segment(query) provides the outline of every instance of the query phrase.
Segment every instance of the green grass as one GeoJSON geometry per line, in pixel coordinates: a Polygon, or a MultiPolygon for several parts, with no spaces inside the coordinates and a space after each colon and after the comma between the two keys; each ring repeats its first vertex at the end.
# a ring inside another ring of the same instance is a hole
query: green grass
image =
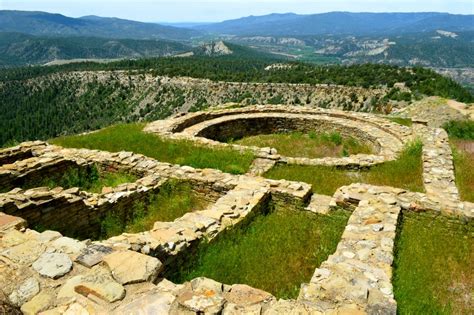
{"type": "Polygon", "coordinates": [[[161,186],[159,193],[153,194],[143,201],[138,201],[123,211],[123,209],[116,211],[112,211],[107,214],[101,225],[101,238],[108,238],[125,232],[134,233],[151,230],[156,221],[172,221],[188,212],[200,210],[204,210],[208,203],[196,194],[189,183],[170,180],[161,186]]]}
{"type": "Polygon", "coordinates": [[[369,170],[353,171],[338,169],[333,167],[317,166],[283,165],[278,165],[265,174],[265,177],[273,179],[284,179],[296,181],[300,181],[312,184],[314,192],[327,195],[333,195],[338,188],[345,185],[358,182],[382,186],[392,186],[419,192],[423,192],[424,188],[422,178],[422,146],[421,142],[415,142],[406,146],[397,160],[384,163],[373,167],[369,170]]]}
{"type": "Polygon", "coordinates": [[[349,214],[343,211],[337,211],[328,216],[318,215],[303,211],[283,209],[276,209],[268,214],[257,216],[250,224],[245,227],[228,230],[216,239],[209,243],[201,243],[198,248],[195,257],[189,259],[166,277],[178,284],[202,275],[227,284],[243,283],[269,292],[280,298],[296,298],[301,284],[309,281],[315,269],[335,250],[346,224],[349,214]]]}
{"type": "Polygon", "coordinates": [[[70,136],[57,138],[50,141],[51,143],[66,147],[95,149],[113,152],[124,151],[131,151],[135,153],[139,153],[158,160],[158,161],[191,166],[197,168],[213,168],[221,170],[225,172],[236,174],[241,174],[246,172],[254,158],[253,154],[249,152],[241,153],[237,151],[229,149],[213,149],[194,145],[191,141],[179,141],[163,139],[155,135],[142,132],[144,124],[122,124],[106,128],[96,132],[84,135],[70,136]]]}
{"type": "Polygon", "coordinates": [[[413,123],[411,118],[393,117],[385,117],[389,120],[398,124],[406,126],[411,127],[413,123]]]}
{"type": "Polygon", "coordinates": [[[397,239],[393,281],[395,298],[398,302],[398,314],[471,314],[474,307],[474,276],[473,272],[474,264],[474,228],[472,224],[452,224],[445,218],[441,216],[434,218],[426,214],[406,212],[404,216],[400,232],[397,239]]]}
{"type": "Polygon", "coordinates": [[[458,189],[462,200],[467,201],[474,202],[474,153],[469,153],[465,150],[465,146],[474,146],[474,141],[468,141],[452,140],[453,146],[452,145],[453,156],[453,160],[455,168],[455,178],[458,189]]]}
{"type": "Polygon", "coordinates": [[[292,132],[288,133],[282,133],[258,135],[246,137],[232,142],[234,143],[248,146],[269,147],[276,148],[279,154],[285,156],[313,158],[330,157],[341,157],[359,153],[372,154],[372,149],[369,145],[360,143],[358,140],[352,137],[342,137],[338,132],[326,133],[322,133],[310,132],[306,134],[299,132],[292,132]]]}
{"type": "Polygon", "coordinates": [[[45,177],[38,181],[28,182],[22,186],[23,189],[27,189],[37,187],[47,187],[51,189],[58,187],[66,189],[77,187],[82,190],[94,193],[101,193],[103,187],[115,187],[124,183],[134,183],[138,178],[131,174],[119,171],[116,172],[100,171],[98,167],[94,165],[93,166],[82,168],[71,168],[58,176],[45,177]]]}

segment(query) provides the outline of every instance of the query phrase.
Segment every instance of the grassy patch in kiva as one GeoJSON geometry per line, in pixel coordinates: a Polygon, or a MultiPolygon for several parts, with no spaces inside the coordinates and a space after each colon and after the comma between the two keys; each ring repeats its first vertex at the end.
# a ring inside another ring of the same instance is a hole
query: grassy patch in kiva
{"type": "Polygon", "coordinates": [[[461,199],[467,201],[474,202],[474,141],[462,140],[451,140],[452,146],[453,156],[453,160],[455,168],[455,176],[456,184],[458,188],[460,195],[461,199]]]}
{"type": "Polygon", "coordinates": [[[55,176],[47,176],[38,181],[28,182],[22,186],[23,189],[27,189],[37,187],[47,187],[51,189],[58,187],[66,189],[77,187],[81,190],[87,191],[93,193],[101,193],[103,187],[115,187],[121,184],[135,182],[138,178],[131,174],[120,171],[101,171],[100,168],[95,165],[84,167],[71,168],[62,173],[58,174],[55,176]]]}
{"type": "Polygon", "coordinates": [[[314,192],[327,195],[332,195],[339,187],[358,182],[381,186],[391,186],[419,192],[423,192],[424,188],[422,178],[422,146],[421,142],[414,142],[407,145],[401,153],[397,160],[387,162],[373,167],[368,170],[353,171],[340,169],[334,167],[318,166],[282,165],[277,165],[263,176],[274,179],[285,179],[295,181],[300,181],[312,184],[314,192]]]}
{"type": "Polygon", "coordinates": [[[434,217],[429,214],[405,212],[401,223],[396,243],[396,250],[393,281],[395,298],[397,301],[399,314],[472,314],[474,307],[474,275],[472,271],[474,267],[474,227],[472,223],[464,223],[459,220],[453,224],[448,218],[440,216],[434,217]]]}
{"type": "Polygon", "coordinates": [[[213,168],[221,170],[228,173],[239,174],[245,173],[248,169],[254,158],[253,154],[249,152],[241,153],[231,149],[223,149],[208,148],[196,145],[188,141],[167,140],[155,135],[142,132],[144,124],[122,124],[106,128],[89,134],[56,138],[49,142],[66,147],[95,149],[113,152],[124,151],[130,151],[148,156],[162,162],[166,162],[183,165],[188,165],[197,168],[213,168]]]}
{"type": "Polygon", "coordinates": [[[232,141],[232,143],[248,146],[271,147],[277,149],[278,153],[284,156],[297,157],[317,158],[326,157],[341,157],[359,153],[372,154],[372,146],[362,143],[353,137],[343,137],[339,132],[323,133],[310,132],[306,134],[299,132],[290,132],[288,133],[281,133],[257,135],[245,137],[238,140],[232,141]]]}
{"type": "Polygon", "coordinates": [[[390,117],[385,117],[389,120],[398,124],[410,127],[413,125],[412,119],[411,118],[407,118],[392,116],[388,116],[390,117]]]}
{"type": "Polygon", "coordinates": [[[101,238],[108,238],[112,236],[118,235],[124,232],[135,233],[151,230],[156,221],[170,222],[180,217],[186,213],[199,210],[204,210],[208,204],[206,201],[193,191],[189,183],[170,180],[161,186],[159,192],[151,195],[144,200],[136,202],[124,209],[114,209],[109,212],[101,222],[101,238]]]}
{"type": "Polygon", "coordinates": [[[303,211],[278,208],[266,214],[258,215],[247,226],[228,230],[209,243],[201,243],[198,247],[194,257],[190,257],[184,264],[179,265],[166,277],[173,281],[179,283],[201,276],[207,277],[223,283],[230,284],[243,283],[269,292],[279,298],[296,298],[301,284],[309,281],[316,268],[334,252],[339,241],[349,216],[348,212],[336,211],[328,215],[319,215],[303,211]]]}

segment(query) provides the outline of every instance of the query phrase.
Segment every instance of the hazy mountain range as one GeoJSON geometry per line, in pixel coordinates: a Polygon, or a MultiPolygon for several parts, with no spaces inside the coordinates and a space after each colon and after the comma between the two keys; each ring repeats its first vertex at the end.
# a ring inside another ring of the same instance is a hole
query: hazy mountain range
{"type": "Polygon", "coordinates": [[[0,11],[0,32],[16,32],[34,35],[51,36],[89,36],[111,38],[146,39],[168,39],[179,40],[188,39],[193,36],[200,34],[200,32],[194,30],[161,25],[153,23],[146,23],[114,18],[108,18],[93,16],[86,16],[78,18],[73,18],[62,15],[43,12],[15,11],[0,11]]]}
{"type": "Polygon", "coordinates": [[[203,31],[222,34],[243,35],[283,36],[320,35],[324,34],[341,35],[355,35],[396,34],[434,31],[440,29],[446,29],[450,31],[461,31],[474,30],[474,15],[456,15],[444,13],[364,13],[333,12],[329,13],[306,15],[299,15],[291,13],[285,14],[273,14],[262,16],[252,16],[206,25],[198,25],[193,28],[203,31]]]}
{"type": "Polygon", "coordinates": [[[322,63],[352,63],[367,62],[436,67],[471,67],[474,63],[474,15],[456,15],[444,13],[362,13],[334,12],[321,14],[301,15],[290,13],[248,17],[216,23],[205,24],[188,22],[164,25],[93,16],[75,18],[44,12],[0,11],[0,67],[30,64],[44,64],[56,59],[99,58],[136,58],[156,56],[184,55],[203,55],[202,46],[212,41],[223,41],[249,47],[257,51],[294,60],[322,63]]]}

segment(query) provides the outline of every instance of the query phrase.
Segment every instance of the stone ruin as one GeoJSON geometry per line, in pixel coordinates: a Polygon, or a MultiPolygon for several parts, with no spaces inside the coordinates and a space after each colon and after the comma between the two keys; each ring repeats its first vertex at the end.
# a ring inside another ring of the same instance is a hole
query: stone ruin
{"type": "Polygon", "coordinates": [[[171,139],[186,139],[202,145],[253,151],[257,157],[246,175],[234,175],[211,169],[199,169],[160,162],[142,155],[129,152],[114,153],[84,149],[68,149],[42,142],[27,142],[0,151],[0,207],[0,312],[34,314],[94,314],[98,313],[135,314],[396,314],[397,307],[391,282],[397,224],[403,211],[423,211],[470,220],[474,217],[474,204],[460,200],[454,181],[453,163],[447,135],[442,129],[431,128],[419,123],[407,128],[375,115],[330,110],[280,106],[255,106],[246,108],[222,109],[181,115],[148,124],[144,130],[171,139]],[[180,259],[184,259],[204,239],[211,240],[226,230],[249,222],[269,205],[269,201],[292,208],[326,214],[340,207],[352,212],[335,252],[315,270],[311,279],[302,284],[298,298],[294,300],[277,299],[269,293],[241,284],[224,284],[202,277],[183,284],[175,284],[163,277],[166,270],[180,259]],[[265,179],[259,176],[278,163],[309,165],[328,165],[343,168],[368,168],[377,164],[396,159],[404,144],[416,138],[423,140],[423,177],[426,193],[417,193],[397,188],[357,184],[341,187],[332,197],[315,194],[307,183],[265,179]],[[125,213],[130,210],[131,203],[159,190],[169,179],[189,182],[193,190],[211,203],[206,209],[187,213],[172,222],[156,222],[151,230],[138,233],[126,233],[103,240],[96,240],[98,224],[112,208],[125,213]],[[245,147],[223,142],[229,138],[293,130],[304,131],[317,130],[332,130],[355,137],[373,147],[374,155],[360,154],[342,158],[307,159],[281,156],[274,148],[245,147]],[[38,187],[21,189],[25,183],[62,172],[69,167],[86,168],[91,165],[132,173],[140,179],[95,193],[72,189],[38,187]],[[41,233],[26,226],[50,227],[41,233]]]}

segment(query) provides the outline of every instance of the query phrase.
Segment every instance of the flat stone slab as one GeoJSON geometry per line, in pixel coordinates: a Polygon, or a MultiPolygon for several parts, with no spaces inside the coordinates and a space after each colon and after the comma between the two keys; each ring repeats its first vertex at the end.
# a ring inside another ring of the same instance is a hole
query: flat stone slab
{"type": "Polygon", "coordinates": [[[94,266],[90,271],[84,274],[70,278],[61,288],[57,296],[58,299],[66,298],[75,298],[77,294],[87,297],[90,295],[111,303],[123,299],[125,295],[125,290],[123,286],[112,278],[110,271],[103,267],[99,266],[94,266]]]}
{"type": "Polygon", "coordinates": [[[51,278],[56,279],[66,274],[71,270],[72,266],[72,262],[68,255],[61,253],[44,253],[33,263],[32,267],[40,274],[47,277],[51,278]]]}
{"type": "Polygon", "coordinates": [[[46,247],[39,242],[34,240],[29,240],[20,244],[9,248],[0,253],[1,255],[5,256],[15,262],[21,264],[29,264],[33,262],[44,252],[45,248],[46,247]]]}
{"type": "Polygon", "coordinates": [[[96,244],[92,244],[81,251],[79,255],[75,260],[78,263],[89,268],[90,268],[99,263],[103,260],[103,257],[113,252],[112,248],[102,245],[96,244]]]}
{"type": "Polygon", "coordinates": [[[169,314],[171,305],[175,299],[174,295],[168,292],[149,292],[139,297],[133,301],[127,304],[122,305],[115,310],[112,314],[120,315],[125,314],[131,314],[135,315],[142,314],[169,314]]]}
{"type": "Polygon", "coordinates": [[[5,231],[12,228],[19,229],[23,228],[27,225],[25,220],[19,217],[13,216],[6,214],[0,212],[0,231],[5,231]]]}
{"type": "Polygon", "coordinates": [[[235,304],[239,306],[245,306],[260,303],[266,301],[274,300],[273,295],[265,291],[253,288],[247,285],[241,284],[237,284],[232,286],[230,291],[224,293],[225,299],[230,303],[235,304]]]}
{"type": "Polygon", "coordinates": [[[117,251],[103,257],[103,260],[110,269],[114,278],[115,279],[122,284],[127,284],[148,281],[154,281],[163,269],[163,265],[157,258],[131,251],[117,251]]]}

